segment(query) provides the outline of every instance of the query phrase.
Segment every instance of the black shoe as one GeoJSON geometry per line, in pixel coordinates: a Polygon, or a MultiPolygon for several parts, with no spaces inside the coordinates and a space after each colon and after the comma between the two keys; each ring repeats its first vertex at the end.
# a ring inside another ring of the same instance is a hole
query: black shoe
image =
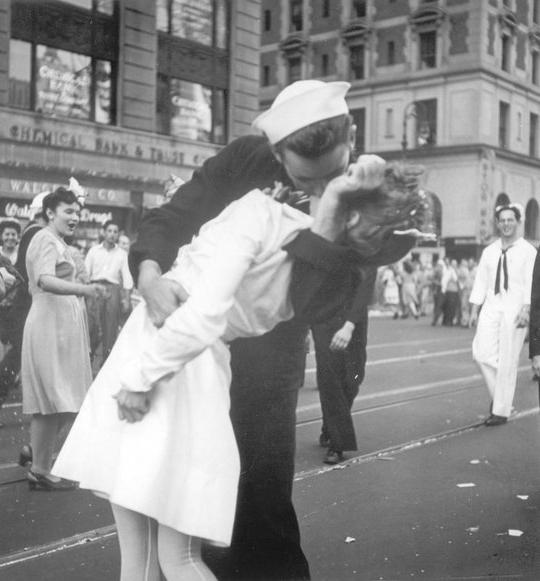
{"type": "Polygon", "coordinates": [[[69,480],[62,479],[59,481],[51,480],[48,476],[36,473],[30,470],[27,474],[27,478],[30,490],[47,491],[67,491],[77,489],[77,483],[69,480]]]}
{"type": "Polygon", "coordinates": [[[491,414],[485,421],[484,424],[487,426],[495,426],[504,424],[507,422],[508,418],[504,416],[500,416],[495,414],[491,414]]]}
{"type": "Polygon", "coordinates": [[[327,464],[334,465],[344,461],[344,457],[343,452],[330,449],[329,449],[323,460],[324,463],[327,464]]]}
{"type": "Polygon", "coordinates": [[[30,445],[24,445],[20,451],[19,458],[18,462],[21,467],[26,467],[32,463],[33,456],[32,449],[30,445]]]}
{"type": "Polygon", "coordinates": [[[330,440],[328,436],[326,434],[322,433],[321,433],[319,437],[319,444],[321,447],[328,448],[330,445],[330,440]]]}

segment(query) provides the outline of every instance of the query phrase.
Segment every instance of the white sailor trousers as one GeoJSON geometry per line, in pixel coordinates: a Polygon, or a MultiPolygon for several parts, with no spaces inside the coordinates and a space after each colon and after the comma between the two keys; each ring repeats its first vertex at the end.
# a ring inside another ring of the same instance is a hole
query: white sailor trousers
{"type": "Polygon", "coordinates": [[[493,402],[492,413],[501,416],[508,417],[511,412],[516,385],[520,352],[523,346],[526,334],[526,328],[517,328],[515,320],[520,309],[520,305],[511,304],[510,296],[497,296],[485,303],[480,314],[475,335],[472,346],[472,354],[481,371],[493,402]]]}

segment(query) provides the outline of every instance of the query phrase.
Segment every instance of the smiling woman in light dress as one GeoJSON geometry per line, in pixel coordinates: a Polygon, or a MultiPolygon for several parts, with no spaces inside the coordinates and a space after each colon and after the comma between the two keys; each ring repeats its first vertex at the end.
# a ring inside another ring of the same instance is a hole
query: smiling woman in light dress
{"type": "Polygon", "coordinates": [[[63,188],[59,188],[43,199],[43,209],[48,221],[47,225],[34,236],[28,248],[26,262],[32,304],[24,327],[21,376],[23,389],[23,413],[32,415],[30,428],[31,450],[25,450],[25,456],[33,457],[31,469],[27,474],[30,490],[62,490],[74,488],[74,483],[62,480],[50,474],[54,449],[59,433],[65,425],[72,422],[75,414],[80,408],[92,379],[90,365],[88,338],[83,304],[78,297],[85,296],[95,296],[100,290],[99,285],[76,282],[76,266],[71,247],[66,244],[64,237],[72,236],[79,221],[80,206],[74,193],[63,188]]]}

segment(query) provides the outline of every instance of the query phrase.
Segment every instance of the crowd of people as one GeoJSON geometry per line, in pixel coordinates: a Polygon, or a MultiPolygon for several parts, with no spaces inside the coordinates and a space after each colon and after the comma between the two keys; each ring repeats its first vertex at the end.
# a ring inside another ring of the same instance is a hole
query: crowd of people
{"type": "Polygon", "coordinates": [[[457,326],[468,327],[470,316],[470,295],[477,269],[477,261],[473,258],[451,259],[447,257],[441,259],[420,261],[419,259],[410,257],[381,269],[378,274],[373,302],[390,311],[395,319],[412,317],[416,319],[423,317],[431,317],[431,325],[436,326],[440,321],[443,326],[457,326]]]}
{"type": "Polygon", "coordinates": [[[84,256],[74,243],[82,203],[76,187],[59,188],[36,199],[34,221],[22,231],[16,221],[3,221],[0,258],[0,312],[3,343],[8,346],[0,366],[0,402],[20,376],[24,412],[31,416],[29,442],[21,451],[20,464],[26,466],[30,490],[60,491],[83,487],[108,500],[116,523],[121,554],[121,580],[178,579],[309,580],[310,574],[292,501],[296,405],[305,370],[305,341],[309,327],[314,337],[323,420],[319,442],[326,450],[324,461],[331,464],[344,460],[343,452],[357,447],[350,411],[365,372],[369,305],[374,295],[398,317],[432,316],[432,325],[478,325],[475,353],[493,399],[489,426],[508,418],[508,389],[527,316],[528,269],[535,249],[526,249],[526,266],[514,262],[520,239],[516,230],[522,214],[515,208],[503,207],[496,215],[502,237],[476,268],[476,262],[442,259],[433,265],[405,258],[421,237],[425,201],[419,189],[419,170],[389,163],[374,155],[354,156],[355,131],[345,98],[350,84],[341,82],[299,81],[285,88],[253,124],[263,135],[237,138],[195,172],[190,181],[169,183],[169,201],[145,216],[129,253],[121,247],[119,225],[111,221],[103,225],[103,239],[84,256]],[[502,339],[486,348],[485,335],[506,337],[510,325],[514,347],[503,370],[496,362],[502,339]],[[134,281],[143,301],[130,312],[134,281]],[[517,315],[508,289],[517,292],[521,301],[517,315]],[[62,446],[59,439],[70,428],[62,446]]]}

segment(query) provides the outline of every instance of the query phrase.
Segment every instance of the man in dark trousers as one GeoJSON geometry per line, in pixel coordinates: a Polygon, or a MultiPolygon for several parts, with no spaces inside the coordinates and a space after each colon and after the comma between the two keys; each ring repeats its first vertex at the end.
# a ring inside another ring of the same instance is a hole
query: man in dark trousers
{"type": "Polygon", "coordinates": [[[317,382],[323,418],[323,423],[319,443],[328,449],[323,461],[328,464],[336,464],[344,460],[343,451],[357,450],[356,436],[351,414],[351,409],[365,375],[367,335],[368,325],[368,306],[371,300],[376,276],[376,267],[356,269],[356,276],[351,279],[350,300],[343,303],[341,308],[334,317],[311,326],[315,349],[317,382]]]}
{"type": "MultiPolygon", "coordinates": [[[[178,285],[160,277],[172,264],[180,246],[190,241],[204,223],[215,216],[232,201],[255,188],[273,187],[277,182],[310,195],[321,195],[327,182],[345,172],[352,159],[355,133],[345,99],[349,83],[310,81],[295,82],[280,93],[269,110],[258,117],[253,125],[265,135],[238,138],[204,163],[165,205],[149,213],[142,222],[137,241],[130,249],[130,267],[155,325],[159,325],[187,296],[178,285]]],[[[236,340],[231,346],[232,361],[231,416],[241,457],[241,473],[232,546],[215,561],[210,554],[209,562],[220,579],[271,580],[309,580],[309,567],[300,545],[299,527],[291,500],[294,471],[295,434],[295,413],[298,391],[303,382],[305,359],[304,342],[308,325],[296,319],[282,324],[262,337],[236,340]]],[[[325,203],[332,205],[325,221],[302,233],[286,250],[305,264],[307,268],[327,273],[346,268],[347,252],[333,244],[344,228],[342,211],[337,200],[327,198],[325,203]]],[[[384,177],[378,161],[367,171],[366,181],[376,187],[384,177]]]]}

